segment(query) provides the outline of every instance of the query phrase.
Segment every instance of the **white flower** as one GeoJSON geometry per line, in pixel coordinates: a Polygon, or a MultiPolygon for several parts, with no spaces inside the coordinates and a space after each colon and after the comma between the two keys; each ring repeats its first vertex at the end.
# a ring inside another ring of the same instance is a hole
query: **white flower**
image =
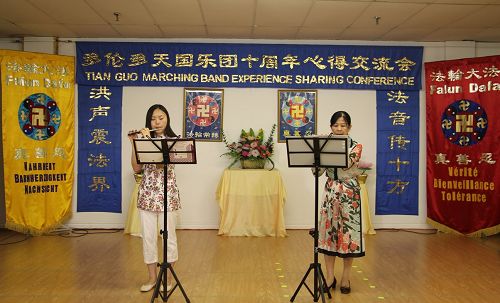
{"type": "Polygon", "coordinates": [[[250,155],[254,157],[258,157],[260,156],[260,152],[258,150],[254,149],[252,151],[251,149],[250,155]]]}

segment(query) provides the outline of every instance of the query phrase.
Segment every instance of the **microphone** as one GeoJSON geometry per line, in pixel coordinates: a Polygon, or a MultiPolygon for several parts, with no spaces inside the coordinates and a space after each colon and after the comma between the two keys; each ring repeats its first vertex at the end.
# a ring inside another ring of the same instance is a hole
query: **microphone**
{"type": "MultiPolygon", "coordinates": [[[[133,135],[141,133],[141,131],[139,130],[134,130],[136,131],[132,131],[128,132],[128,135],[133,135]]],[[[155,129],[150,129],[150,131],[155,131],[159,130],[157,129],[153,128],[155,129]]]]}

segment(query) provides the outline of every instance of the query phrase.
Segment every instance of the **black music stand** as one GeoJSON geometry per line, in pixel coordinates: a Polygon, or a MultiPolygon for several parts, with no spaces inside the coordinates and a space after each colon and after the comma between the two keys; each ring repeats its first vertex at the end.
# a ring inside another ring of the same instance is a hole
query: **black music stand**
{"type": "MultiPolygon", "coordinates": [[[[168,164],[196,164],[196,158],[195,139],[165,138],[138,138],[134,140],[135,153],[138,164],[163,164],[164,168],[164,226],[167,227],[167,186],[168,164]]],[[[159,296],[162,298],[163,302],[167,302],[169,298],[177,287],[179,287],[187,303],[191,302],[190,301],[185,291],[172,266],[167,259],[167,245],[168,233],[161,229],[160,233],[163,238],[163,262],[158,264],[160,268],[153,294],[151,299],[151,303],[159,296]],[[170,270],[176,282],[170,292],[167,292],[167,270],[170,270]],[[163,285],[163,291],[160,291],[160,285],[163,285]]]]}
{"type": "MultiPolygon", "coordinates": [[[[314,239],[314,262],[310,264],[309,268],[289,301],[293,302],[303,284],[313,297],[314,302],[318,302],[320,295],[323,303],[325,302],[325,298],[323,290],[323,286],[327,286],[325,278],[321,268],[321,264],[318,261],[318,187],[319,167],[330,168],[344,168],[348,167],[348,136],[335,136],[332,135],[328,136],[286,137],[288,164],[289,167],[310,167],[314,168],[315,184],[315,213],[313,237],[314,239]],[[306,280],[311,270],[314,270],[314,288],[312,291],[306,283],[306,280]]],[[[327,292],[329,298],[332,298],[329,289],[327,292]]]]}

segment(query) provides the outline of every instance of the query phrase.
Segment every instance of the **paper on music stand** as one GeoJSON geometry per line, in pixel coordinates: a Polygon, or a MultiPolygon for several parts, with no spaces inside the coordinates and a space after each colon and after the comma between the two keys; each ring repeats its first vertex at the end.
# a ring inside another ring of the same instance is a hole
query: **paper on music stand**
{"type": "Polygon", "coordinates": [[[348,160],[347,156],[348,150],[348,136],[342,135],[334,135],[330,136],[315,136],[293,137],[287,137],[286,139],[288,154],[289,167],[313,167],[315,163],[314,140],[318,140],[318,144],[321,149],[319,156],[319,162],[321,167],[336,167],[343,168],[348,167],[348,160]]]}
{"type": "Polygon", "coordinates": [[[193,152],[194,148],[194,144],[195,144],[193,139],[182,139],[180,140],[176,140],[174,145],[174,142],[175,141],[167,141],[169,145],[171,153],[169,154],[170,162],[173,163],[196,163],[195,153],[193,152]],[[173,148],[171,144],[173,144],[173,148]]]}
{"type": "Polygon", "coordinates": [[[168,163],[173,164],[196,164],[195,142],[194,139],[181,139],[159,138],[138,138],[134,140],[137,162],[140,164],[147,164],[145,163],[159,164],[164,162],[163,155],[163,151],[167,150],[169,159],[168,163]]]}

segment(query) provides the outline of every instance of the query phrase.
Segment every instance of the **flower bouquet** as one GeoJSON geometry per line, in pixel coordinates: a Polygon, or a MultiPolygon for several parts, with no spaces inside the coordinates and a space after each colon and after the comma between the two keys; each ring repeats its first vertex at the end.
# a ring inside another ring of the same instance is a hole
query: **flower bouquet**
{"type": "Polygon", "coordinates": [[[223,141],[228,149],[228,151],[220,156],[230,156],[233,160],[229,167],[232,167],[236,162],[240,161],[242,168],[263,168],[267,161],[271,162],[272,166],[271,171],[274,167],[274,163],[271,158],[274,148],[273,138],[276,128],[276,124],[274,124],[267,140],[264,141],[264,133],[263,129],[259,129],[257,133],[251,128],[247,131],[242,129],[239,140],[238,142],[229,143],[223,131],[222,134],[223,141]]]}
{"type": "Polygon", "coordinates": [[[360,160],[358,164],[358,168],[361,172],[362,175],[366,175],[365,174],[367,170],[371,170],[373,165],[371,162],[367,162],[367,161],[360,160]]]}

